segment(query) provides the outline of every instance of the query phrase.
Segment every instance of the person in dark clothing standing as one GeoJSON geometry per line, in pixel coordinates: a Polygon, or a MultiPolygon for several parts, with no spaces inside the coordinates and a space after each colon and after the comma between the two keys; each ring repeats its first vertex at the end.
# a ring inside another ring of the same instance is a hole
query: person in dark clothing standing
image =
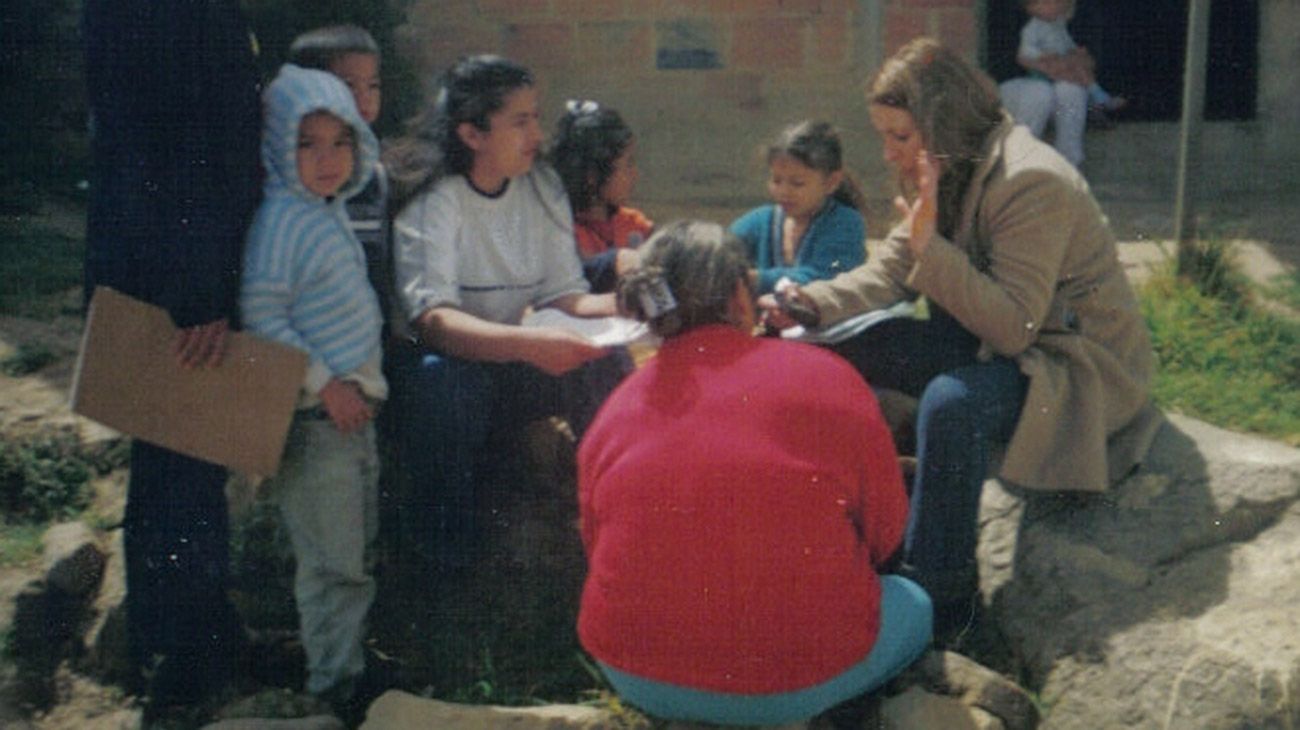
{"type": "MultiPolygon", "coordinates": [[[[152,0],[85,0],[82,21],[91,127],[92,168],[86,244],[86,292],[101,284],[168,310],[178,329],[174,353],[188,369],[219,365],[228,330],[236,326],[239,269],[245,232],[259,196],[260,100],[254,41],[234,0],[159,2],[152,0]]],[[[245,635],[228,595],[228,523],[224,468],[137,440],[132,449],[125,521],[128,632],[132,659],[153,705],[193,702],[227,683],[245,635]]]]}

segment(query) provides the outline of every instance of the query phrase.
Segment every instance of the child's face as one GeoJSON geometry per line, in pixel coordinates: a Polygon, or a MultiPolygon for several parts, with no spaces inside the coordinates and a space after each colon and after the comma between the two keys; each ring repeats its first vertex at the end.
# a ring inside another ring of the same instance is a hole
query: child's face
{"type": "Polygon", "coordinates": [[[300,123],[296,155],[298,175],[303,185],[309,192],[322,197],[332,197],[351,177],[354,164],[354,143],[352,129],[331,113],[317,112],[305,116],[300,123]]]}
{"type": "Polygon", "coordinates": [[[489,116],[489,129],[484,131],[467,122],[462,123],[458,130],[464,143],[474,152],[472,174],[476,179],[489,180],[496,182],[521,175],[529,171],[538,155],[544,138],[540,123],[538,90],[534,87],[524,86],[508,92],[501,108],[489,116]]]}
{"type": "Polygon", "coordinates": [[[330,67],[330,72],[344,81],[353,95],[359,114],[368,124],[373,125],[379,116],[381,105],[381,86],[379,72],[379,60],[376,55],[365,53],[348,53],[338,58],[330,67]]]}
{"type": "Polygon", "coordinates": [[[805,222],[809,221],[824,205],[827,197],[833,193],[842,180],[842,172],[827,173],[817,170],[790,156],[780,155],[770,160],[769,169],[768,192],[774,202],[780,206],[788,217],[805,222]]]}
{"type": "Polygon", "coordinates": [[[639,175],[635,154],[635,141],[631,141],[620,155],[614,160],[611,173],[599,191],[600,202],[610,206],[617,207],[625,205],[630,199],[639,175]]]}
{"type": "Polygon", "coordinates": [[[1044,21],[1051,22],[1058,20],[1066,16],[1073,6],[1073,0],[1030,0],[1026,5],[1026,12],[1033,17],[1044,21]]]}

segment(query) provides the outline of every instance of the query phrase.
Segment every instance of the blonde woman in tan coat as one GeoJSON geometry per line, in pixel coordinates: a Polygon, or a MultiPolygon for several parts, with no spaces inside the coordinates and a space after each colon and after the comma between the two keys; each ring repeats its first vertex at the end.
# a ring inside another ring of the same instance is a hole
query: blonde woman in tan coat
{"type": "MultiPolygon", "coordinates": [[[[923,294],[929,304],[930,318],[888,320],[836,347],[876,388],[895,388],[918,398],[917,467],[903,552],[904,569],[931,593],[936,607],[936,636],[967,618],[976,589],[975,551],[979,497],[995,446],[1007,446],[998,476],[1027,488],[1099,492],[1130,471],[1144,455],[1161,418],[1148,397],[1154,359],[1146,327],[1117,257],[1115,241],[1089,187],[1072,165],[1004,114],[992,81],[931,38],[912,41],[885,62],[868,92],[870,121],[882,137],[885,159],[897,172],[904,194],[895,201],[903,219],[868,263],[835,278],[786,291],[818,327],[923,294]]],[[[791,309],[770,296],[759,301],[774,326],[792,325],[791,309]]]]}

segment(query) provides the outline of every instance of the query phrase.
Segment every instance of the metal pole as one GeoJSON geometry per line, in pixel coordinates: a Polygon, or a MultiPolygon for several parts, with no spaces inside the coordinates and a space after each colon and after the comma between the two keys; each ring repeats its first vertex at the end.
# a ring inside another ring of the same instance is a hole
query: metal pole
{"type": "Polygon", "coordinates": [[[1195,189],[1200,170],[1200,158],[1199,141],[1204,107],[1206,62],[1208,42],[1210,0],[1190,0],[1188,18],[1177,175],[1176,179],[1175,224],[1174,235],[1180,250],[1195,238],[1195,189]]]}

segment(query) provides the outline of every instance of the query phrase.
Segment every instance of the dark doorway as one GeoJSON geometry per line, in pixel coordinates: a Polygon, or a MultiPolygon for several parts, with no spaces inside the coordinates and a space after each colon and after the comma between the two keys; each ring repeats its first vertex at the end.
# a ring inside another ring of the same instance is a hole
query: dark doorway
{"type": "MultiPolygon", "coordinates": [[[[1078,0],[1076,14],[1069,27],[1076,42],[1088,48],[1098,63],[1097,81],[1110,92],[1127,97],[1131,104],[1118,119],[1122,121],[1170,121],[1179,119],[1188,4],[1186,0],[1078,0]]],[[[1255,118],[1258,76],[1259,0],[1212,0],[1211,7],[1205,118],[1209,120],[1249,120],[1255,118]]],[[[1019,75],[1022,71],[1015,61],[1020,29],[1027,19],[1019,0],[987,0],[987,70],[999,81],[1019,75]]]]}

